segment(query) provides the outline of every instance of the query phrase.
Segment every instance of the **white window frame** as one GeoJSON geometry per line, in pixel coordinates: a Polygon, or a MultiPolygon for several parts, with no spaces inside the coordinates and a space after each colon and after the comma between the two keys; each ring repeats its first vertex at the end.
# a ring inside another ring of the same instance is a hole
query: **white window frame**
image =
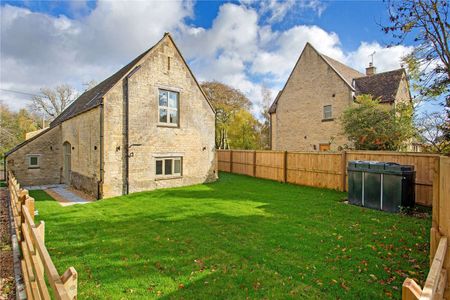
{"type": "Polygon", "coordinates": [[[31,169],[35,169],[40,168],[40,154],[28,154],[27,157],[28,168],[31,169]],[[37,164],[32,164],[31,161],[32,158],[36,158],[37,160],[37,164]]]}
{"type": "Polygon", "coordinates": [[[158,124],[160,125],[173,127],[177,127],[179,126],[180,118],[180,114],[179,110],[180,104],[180,92],[167,89],[161,88],[159,89],[158,90],[158,100],[157,98],[158,104],[158,124]],[[177,97],[177,108],[169,107],[169,102],[170,94],[175,94],[177,97]],[[167,92],[167,106],[160,105],[160,93],[163,92],[167,92]],[[170,112],[176,112],[177,116],[177,122],[175,123],[171,123],[170,120],[170,112]],[[165,109],[167,113],[166,118],[166,122],[162,122],[161,120],[161,116],[160,115],[161,109],[165,109]]]}
{"type": "Polygon", "coordinates": [[[155,175],[157,179],[166,178],[177,178],[182,177],[183,169],[183,157],[179,156],[171,156],[169,157],[156,157],[155,160],[155,175]],[[171,174],[166,174],[166,161],[168,160],[172,161],[171,166],[171,174]],[[162,174],[157,174],[157,172],[156,165],[158,161],[162,161],[162,174]],[[180,168],[179,172],[175,173],[175,161],[180,161],[180,168]]]}
{"type": "Polygon", "coordinates": [[[323,119],[325,120],[329,120],[333,119],[332,106],[333,105],[324,105],[323,108],[323,119]],[[329,108],[329,111],[326,110],[326,108],[329,108]],[[329,116],[327,116],[327,113],[329,113],[329,116]]]}

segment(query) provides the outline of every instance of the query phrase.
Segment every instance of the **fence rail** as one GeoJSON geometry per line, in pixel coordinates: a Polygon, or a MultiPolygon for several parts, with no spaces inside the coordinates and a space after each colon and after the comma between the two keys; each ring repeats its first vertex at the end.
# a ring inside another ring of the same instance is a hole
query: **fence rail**
{"type": "Polygon", "coordinates": [[[438,155],[418,153],[405,153],[370,151],[319,152],[302,152],[268,151],[228,150],[218,150],[218,163],[220,171],[230,172],[296,184],[327,188],[343,191],[347,191],[347,163],[351,160],[370,160],[390,162],[396,162],[402,164],[414,165],[416,172],[415,188],[416,192],[416,202],[422,205],[431,206],[433,199],[433,186],[435,169],[435,164],[439,159],[438,155]]]}
{"type": "Polygon", "coordinates": [[[45,223],[41,220],[37,226],[34,221],[34,199],[30,197],[27,190],[21,189],[19,184],[10,171],[8,174],[8,186],[10,193],[10,200],[15,226],[16,233],[22,254],[21,261],[21,266],[27,299],[52,299],[51,293],[57,299],[70,300],[77,299],[77,273],[73,267],[68,268],[62,276],[59,275],[45,246],[45,223]],[[50,284],[50,294],[47,282],[50,284]]]}

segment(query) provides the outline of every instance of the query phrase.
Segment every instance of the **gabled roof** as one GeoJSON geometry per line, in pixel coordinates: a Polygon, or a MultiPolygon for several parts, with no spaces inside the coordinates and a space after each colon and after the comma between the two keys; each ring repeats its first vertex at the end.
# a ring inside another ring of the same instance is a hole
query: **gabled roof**
{"type": "Polygon", "coordinates": [[[13,148],[5,153],[4,154],[5,157],[9,156],[9,155],[25,145],[36,139],[46,133],[53,129],[52,127],[48,127],[46,128],[41,130],[39,133],[32,137],[24,141],[17,145],[13,148]]]}
{"type": "Polygon", "coordinates": [[[375,74],[370,76],[366,76],[354,79],[354,85],[356,89],[356,95],[366,94],[370,94],[375,99],[379,99],[380,102],[387,103],[394,102],[401,81],[405,72],[404,68],[396,70],[375,74]]]}
{"type": "Polygon", "coordinates": [[[269,111],[269,114],[276,112],[276,109],[279,97],[280,97],[282,91],[279,91],[277,94],[277,95],[274,101],[270,107],[268,113],[269,111]]]}
{"type": "Polygon", "coordinates": [[[118,71],[89,90],[85,92],[80,96],[56,118],[50,123],[50,127],[53,127],[69,119],[100,105],[104,95],[129,73],[130,73],[139,62],[167,37],[171,40],[177,51],[179,52],[182,59],[197,85],[200,89],[211,108],[214,112],[214,109],[205,93],[204,93],[196,79],[169,33],[165,33],[162,39],[157,42],[154,46],[141,54],[118,71]]]}
{"type": "Polygon", "coordinates": [[[298,64],[306,47],[311,47],[336,73],[349,87],[353,91],[358,95],[363,94],[370,94],[375,98],[379,98],[383,102],[393,102],[394,100],[404,72],[406,71],[402,69],[375,74],[376,75],[367,76],[360,72],[342,63],[319,52],[309,43],[307,43],[304,48],[282,90],[277,95],[269,110],[270,114],[275,113],[277,108],[278,102],[286,86],[298,64]]]}
{"type": "Polygon", "coordinates": [[[56,118],[50,123],[50,127],[55,126],[81,113],[91,109],[101,104],[103,96],[118,82],[148,53],[156,46],[159,42],[137,57],[128,64],[115,73],[92,88],[88,90],[81,95],[68,107],[56,118]]]}
{"type": "Polygon", "coordinates": [[[318,53],[327,61],[327,62],[338,74],[345,82],[351,86],[352,86],[352,82],[354,78],[365,76],[364,74],[342,63],[323,54],[318,53]]]}

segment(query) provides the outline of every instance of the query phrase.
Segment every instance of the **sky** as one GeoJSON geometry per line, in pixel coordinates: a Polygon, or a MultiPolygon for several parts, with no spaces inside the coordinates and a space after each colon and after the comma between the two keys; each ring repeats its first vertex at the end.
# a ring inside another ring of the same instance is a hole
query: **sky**
{"type": "Polygon", "coordinates": [[[253,103],[252,112],[257,116],[262,110],[262,87],[270,89],[273,99],[285,83],[305,44],[309,42],[319,51],[363,72],[370,60],[370,54],[375,51],[374,63],[379,73],[401,67],[401,58],[412,50],[411,45],[401,45],[388,48],[390,37],[382,32],[380,24],[385,24],[387,20],[386,2],[378,1],[346,1],[294,0],[280,1],[275,0],[249,1],[110,1],[2,1],[0,6],[1,18],[0,51],[0,101],[16,110],[28,105],[32,94],[38,94],[41,88],[67,83],[81,92],[87,83],[93,80],[99,82],[106,78],[153,45],[167,32],[171,33],[185,58],[199,81],[218,80],[241,90],[253,103]]]}

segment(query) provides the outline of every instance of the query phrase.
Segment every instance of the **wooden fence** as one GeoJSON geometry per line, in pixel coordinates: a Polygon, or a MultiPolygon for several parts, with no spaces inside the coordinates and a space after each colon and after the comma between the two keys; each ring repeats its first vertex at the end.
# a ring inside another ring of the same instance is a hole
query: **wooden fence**
{"type": "Polygon", "coordinates": [[[10,193],[10,200],[14,221],[16,233],[21,251],[21,266],[27,299],[49,299],[54,298],[58,299],[71,300],[77,298],[77,273],[73,267],[68,268],[62,276],[59,275],[46,248],[44,243],[45,233],[45,225],[42,220],[37,226],[34,222],[34,199],[30,197],[27,190],[21,189],[19,184],[11,172],[8,175],[8,186],[10,193]],[[48,282],[50,287],[50,293],[46,282],[48,282]]]}
{"type": "Polygon", "coordinates": [[[435,183],[433,186],[433,202],[432,225],[430,237],[430,259],[431,267],[429,272],[423,289],[411,279],[406,279],[403,285],[403,300],[430,299],[450,299],[450,277],[447,275],[447,271],[450,267],[450,250],[449,246],[450,228],[450,157],[441,157],[435,164],[435,183]]]}
{"type": "Polygon", "coordinates": [[[351,160],[368,160],[390,162],[394,162],[402,164],[414,165],[416,172],[416,202],[422,205],[431,206],[433,199],[433,187],[436,161],[439,161],[439,156],[431,154],[366,151],[322,152],[297,152],[275,151],[221,150],[217,150],[218,154],[219,171],[230,172],[291,183],[346,191],[347,187],[347,163],[351,160]]]}
{"type": "Polygon", "coordinates": [[[347,162],[353,160],[364,160],[394,162],[415,166],[416,174],[416,202],[420,204],[433,207],[430,241],[430,268],[423,290],[413,279],[407,278],[403,284],[402,295],[402,300],[415,300],[450,299],[450,276],[447,276],[447,271],[450,267],[450,252],[449,248],[450,228],[450,158],[437,155],[418,153],[383,152],[365,151],[347,151],[338,153],[328,152],[245,151],[241,150],[218,150],[218,156],[219,170],[296,184],[327,188],[343,191],[347,191],[347,162]]]}

